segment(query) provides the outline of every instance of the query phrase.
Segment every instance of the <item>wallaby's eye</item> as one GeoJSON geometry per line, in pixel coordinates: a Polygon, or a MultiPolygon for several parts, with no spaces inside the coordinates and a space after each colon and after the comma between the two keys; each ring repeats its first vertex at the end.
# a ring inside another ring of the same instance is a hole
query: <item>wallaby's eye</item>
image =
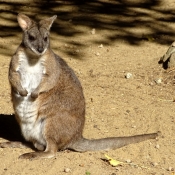
{"type": "Polygon", "coordinates": [[[47,35],[45,38],[44,36],[44,40],[46,43],[48,39],[47,35]]]}
{"type": "Polygon", "coordinates": [[[34,36],[30,35],[29,36],[29,40],[32,41],[36,40],[36,38],[34,36]]]}

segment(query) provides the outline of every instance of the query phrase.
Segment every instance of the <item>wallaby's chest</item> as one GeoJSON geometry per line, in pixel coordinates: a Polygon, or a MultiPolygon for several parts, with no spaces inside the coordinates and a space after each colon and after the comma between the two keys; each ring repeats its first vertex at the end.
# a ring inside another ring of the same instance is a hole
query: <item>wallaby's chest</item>
{"type": "Polygon", "coordinates": [[[42,59],[32,59],[28,58],[25,54],[21,54],[19,58],[19,66],[18,71],[20,72],[21,82],[22,87],[26,89],[28,91],[28,95],[30,95],[33,90],[37,88],[40,83],[41,82],[44,70],[43,61],[45,61],[41,58],[42,59]]]}
{"type": "Polygon", "coordinates": [[[39,119],[37,119],[38,111],[38,104],[37,100],[33,100],[31,97],[31,92],[33,92],[38,86],[41,83],[43,74],[45,69],[43,65],[44,59],[44,58],[39,59],[41,60],[34,60],[36,59],[31,60],[24,54],[20,54],[19,57],[19,66],[17,69],[20,75],[20,82],[23,88],[24,88],[28,91],[28,95],[24,97],[20,96],[19,94],[15,94],[14,100],[15,100],[14,106],[16,113],[17,113],[20,120],[20,124],[22,133],[26,140],[30,140],[32,139],[36,140],[40,140],[43,145],[44,142],[42,134],[42,127],[41,123],[39,119]]]}

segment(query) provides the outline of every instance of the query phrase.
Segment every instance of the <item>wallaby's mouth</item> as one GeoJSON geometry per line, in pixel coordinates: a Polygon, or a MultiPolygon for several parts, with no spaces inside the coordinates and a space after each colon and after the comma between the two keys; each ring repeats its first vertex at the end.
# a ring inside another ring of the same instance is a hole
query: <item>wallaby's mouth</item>
{"type": "Polygon", "coordinates": [[[39,52],[37,48],[37,50],[33,48],[27,48],[26,52],[30,55],[35,58],[36,56],[36,58],[41,56],[44,55],[45,51],[46,53],[47,48],[45,49],[39,50],[39,52]]]}
{"type": "Polygon", "coordinates": [[[32,52],[35,52],[33,53],[39,56],[43,55],[46,51],[47,49],[48,48],[43,49],[45,48],[39,48],[37,49],[31,48],[32,52]]]}

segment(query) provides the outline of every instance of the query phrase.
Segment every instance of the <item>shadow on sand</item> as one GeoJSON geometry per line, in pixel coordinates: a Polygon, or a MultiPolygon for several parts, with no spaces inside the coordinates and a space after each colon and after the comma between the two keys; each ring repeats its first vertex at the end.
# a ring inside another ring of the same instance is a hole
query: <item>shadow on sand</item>
{"type": "Polygon", "coordinates": [[[20,128],[16,120],[14,115],[10,115],[0,114],[0,138],[3,138],[10,141],[19,141],[24,142],[24,140],[21,134],[20,128]]]}

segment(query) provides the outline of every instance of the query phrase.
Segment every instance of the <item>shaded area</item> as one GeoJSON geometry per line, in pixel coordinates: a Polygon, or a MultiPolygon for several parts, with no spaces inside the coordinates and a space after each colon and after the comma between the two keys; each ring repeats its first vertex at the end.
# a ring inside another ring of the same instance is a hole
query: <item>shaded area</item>
{"type": "Polygon", "coordinates": [[[166,68],[167,70],[168,66],[169,59],[168,59],[164,62],[161,60],[158,61],[158,64],[162,64],[162,66],[165,70],[166,68]]]}
{"type": "Polygon", "coordinates": [[[19,125],[16,120],[14,115],[10,115],[0,114],[0,138],[3,138],[9,141],[14,141],[21,142],[28,147],[29,147],[34,150],[36,150],[31,142],[27,142],[23,137],[21,134],[20,128],[19,125]]]}
{"type": "Polygon", "coordinates": [[[17,122],[16,121],[15,116],[13,115],[8,115],[0,114],[0,138],[3,138],[10,141],[24,141],[24,140],[21,134],[20,128],[17,122]]]}
{"type": "MultiPolygon", "coordinates": [[[[14,2],[6,0],[0,3],[0,16],[5,22],[0,22],[0,31],[1,29],[0,37],[4,37],[15,36],[21,32],[16,21],[16,15],[21,12],[26,14],[37,20],[46,17],[57,14],[58,18],[52,29],[58,36],[70,38],[70,41],[65,41],[69,44],[79,47],[85,47],[87,43],[102,44],[111,45],[117,42],[125,41],[129,44],[139,46],[143,40],[153,40],[158,43],[163,44],[170,44],[175,36],[175,33],[172,24],[175,20],[175,13],[173,9],[171,9],[171,3],[169,6],[165,6],[166,2],[155,0],[135,0],[131,1],[127,0],[104,0],[90,1],[84,0],[80,1],[74,0],[67,0],[63,1],[59,0],[40,0],[28,1],[26,0],[22,1],[18,0],[14,2]],[[100,40],[92,38],[87,41],[83,41],[83,35],[87,34],[94,27],[104,38],[100,40]],[[71,38],[75,38],[81,36],[82,40],[73,42],[71,38]]],[[[66,51],[70,55],[74,53],[66,51]]]]}

